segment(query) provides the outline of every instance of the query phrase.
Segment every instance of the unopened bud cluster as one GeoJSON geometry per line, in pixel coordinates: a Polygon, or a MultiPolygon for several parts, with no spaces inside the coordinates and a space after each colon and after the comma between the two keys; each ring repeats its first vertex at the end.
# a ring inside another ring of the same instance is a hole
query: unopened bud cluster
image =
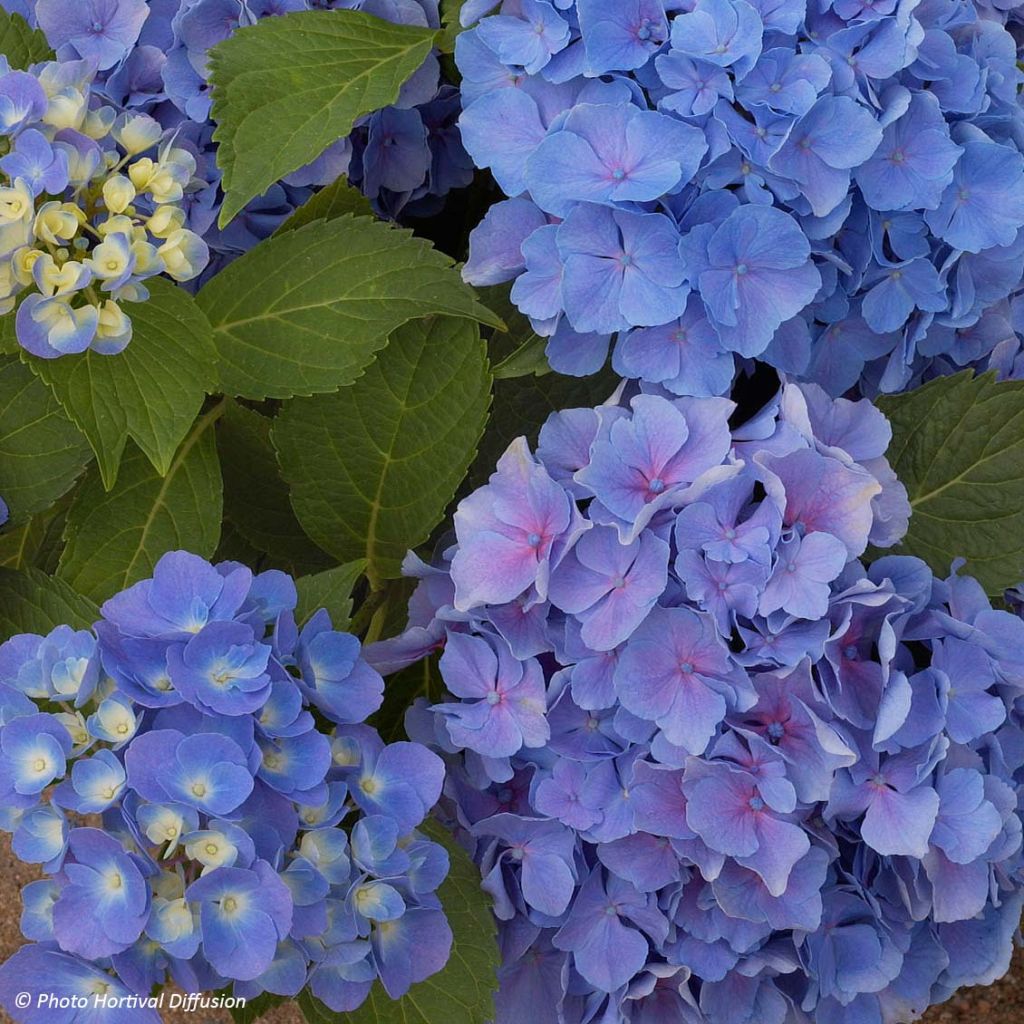
{"type": "Polygon", "coordinates": [[[86,61],[46,62],[26,71],[10,70],[5,61],[0,64],[0,223],[0,314],[17,309],[16,330],[19,345],[36,356],[50,359],[91,349],[106,355],[122,351],[132,338],[132,324],[122,305],[126,302],[145,302],[150,295],[143,281],[162,273],[181,283],[198,276],[210,257],[204,240],[186,228],[183,202],[197,169],[193,156],[166,137],[158,122],[146,115],[119,113],[92,96],[93,67],[86,61]]]}

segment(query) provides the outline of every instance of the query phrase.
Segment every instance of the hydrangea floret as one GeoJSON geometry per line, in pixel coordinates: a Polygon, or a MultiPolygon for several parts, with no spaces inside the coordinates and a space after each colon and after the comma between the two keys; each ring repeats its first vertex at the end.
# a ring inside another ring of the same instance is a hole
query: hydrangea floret
{"type": "Polygon", "coordinates": [[[889,423],[868,401],[832,400],[817,385],[788,385],[762,413],[730,429],[733,402],[624,387],[606,405],[553,413],[532,453],[523,438],[511,444],[487,484],[462,501],[455,514],[455,539],[430,566],[411,559],[407,571],[420,578],[405,634],[367,649],[367,658],[385,672],[434,650],[448,694],[440,704],[418,703],[406,717],[410,734],[444,752],[449,766],[444,798],[494,897],[503,951],[496,1024],[615,1022],[890,1024],[914,1019],[962,985],[991,982],[1006,970],[1024,902],[1024,858],[1018,793],[1024,778],[1021,701],[1024,684],[1024,620],[993,607],[978,583],[956,573],[941,581],[918,558],[889,554],[865,565],[865,548],[893,546],[905,531],[910,507],[886,460],[889,423]]]}
{"type": "Polygon", "coordinates": [[[162,273],[181,283],[198,276],[209,261],[207,245],[185,222],[184,198],[195,176],[195,160],[149,116],[118,112],[93,93],[94,68],[87,61],[45,62],[28,71],[11,70],[4,59],[0,67],[0,278],[0,312],[9,313],[17,307],[15,326],[19,345],[45,360],[90,349],[101,354],[117,354],[130,343],[133,325],[122,304],[147,300],[146,280],[162,273]]]}
{"type": "MultiPolygon", "coordinates": [[[[364,660],[356,637],[335,630],[323,609],[297,627],[295,582],[276,569],[256,574],[236,562],[213,564],[185,552],[171,552],[143,580],[107,601],[94,631],[59,626],[46,636],[20,634],[0,646],[0,783],[4,829],[12,833],[14,853],[46,874],[23,889],[22,932],[30,941],[0,967],[0,1000],[19,1022],[48,1022],[52,1009],[34,999],[27,1011],[14,1002],[15,993],[45,991],[87,996],[103,991],[144,996],[171,980],[189,992],[210,992],[231,985],[236,996],[295,995],[306,987],[335,1011],[359,1007],[377,978],[394,999],[446,963],[452,935],[435,892],[448,870],[447,852],[417,829],[440,794],[444,770],[440,757],[414,742],[385,743],[365,719],[381,705],[384,681],[364,660]]],[[[156,1010],[142,1008],[130,1020],[159,1021],[156,1010]]]]}
{"type": "Polygon", "coordinates": [[[490,170],[505,196],[474,231],[465,277],[480,286],[512,281],[512,300],[543,337],[554,369],[579,376],[601,367],[614,338],[613,367],[624,377],[660,384],[679,396],[727,395],[736,370],[758,359],[834,394],[893,392],[967,365],[1020,377],[1024,248],[1024,172],[1018,6],[1011,4],[840,0],[819,5],[758,0],[488,0],[464,3],[456,56],[463,79],[462,137],[477,166],[490,170]]]}

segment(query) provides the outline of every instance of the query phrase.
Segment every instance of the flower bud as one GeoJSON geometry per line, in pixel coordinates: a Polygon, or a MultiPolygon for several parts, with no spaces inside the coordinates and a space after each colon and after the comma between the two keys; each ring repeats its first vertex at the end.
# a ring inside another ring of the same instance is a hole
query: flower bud
{"type": "Polygon", "coordinates": [[[48,108],[43,118],[44,123],[50,125],[58,131],[66,129],[80,130],[84,123],[87,112],[87,98],[81,91],[73,87],[69,87],[59,91],[50,97],[48,108]]]}
{"type": "Polygon", "coordinates": [[[81,131],[84,135],[95,140],[105,139],[109,134],[116,118],[116,112],[112,107],[104,106],[87,112],[81,131]]]}
{"type": "Polygon", "coordinates": [[[72,205],[53,201],[44,204],[37,212],[33,227],[36,237],[50,245],[57,246],[73,239],[78,232],[80,222],[78,209],[72,205]]]}
{"type": "Polygon", "coordinates": [[[154,213],[149,219],[146,226],[150,234],[158,238],[165,239],[175,231],[181,229],[184,225],[186,217],[183,209],[172,205],[158,206],[154,213]]]}
{"type": "Polygon", "coordinates": [[[17,179],[12,187],[6,187],[0,188],[0,226],[20,222],[30,223],[34,210],[34,200],[31,192],[25,182],[21,179],[17,179]]]}
{"type": "Polygon", "coordinates": [[[135,226],[131,218],[123,215],[112,215],[96,228],[101,236],[106,237],[112,234],[122,234],[130,236],[134,233],[135,226]]]}
{"type": "Polygon", "coordinates": [[[32,283],[33,277],[33,268],[38,259],[43,255],[43,250],[29,246],[24,246],[15,252],[11,262],[16,279],[23,287],[32,283]]]}
{"type": "Polygon", "coordinates": [[[123,114],[115,122],[112,131],[113,137],[128,155],[133,156],[149,150],[158,143],[162,134],[162,128],[156,120],[146,115],[123,114]]]}
{"type": "Polygon", "coordinates": [[[186,281],[198,275],[207,264],[209,257],[209,251],[206,244],[199,235],[186,229],[181,229],[172,233],[157,251],[164,262],[168,274],[176,281],[186,281]]]}
{"type": "Polygon", "coordinates": [[[138,192],[146,191],[157,169],[157,164],[150,158],[146,157],[136,161],[128,167],[128,175],[132,183],[138,192]]]}
{"type": "Polygon", "coordinates": [[[132,332],[132,324],[130,319],[113,299],[107,299],[98,309],[98,321],[96,339],[92,346],[102,354],[115,354],[123,350],[131,340],[132,332]]]}
{"type": "Polygon", "coordinates": [[[137,195],[135,187],[129,179],[123,175],[118,174],[107,179],[103,186],[103,197],[108,209],[115,214],[121,214],[132,202],[137,195]]]}

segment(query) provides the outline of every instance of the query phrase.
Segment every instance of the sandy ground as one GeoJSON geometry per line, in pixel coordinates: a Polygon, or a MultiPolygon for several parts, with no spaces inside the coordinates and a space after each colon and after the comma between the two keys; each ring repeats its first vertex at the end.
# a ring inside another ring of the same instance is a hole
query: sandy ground
{"type": "MultiPolygon", "coordinates": [[[[1024,1024],[1024,949],[1018,955],[1009,975],[992,987],[966,990],[944,1005],[933,1009],[924,1019],[925,1024],[1024,1024]]],[[[33,867],[21,863],[10,851],[9,838],[0,832],[0,962],[12,954],[23,943],[18,924],[21,906],[18,893],[21,887],[39,875],[33,867]]],[[[178,1011],[164,1011],[165,1024],[233,1024],[227,1011],[190,1013],[178,1011]]],[[[295,1006],[284,1005],[259,1018],[263,1024],[302,1024],[302,1015],[295,1006]]],[[[12,1019],[0,1008],[0,1024],[12,1024],[12,1019]]]]}

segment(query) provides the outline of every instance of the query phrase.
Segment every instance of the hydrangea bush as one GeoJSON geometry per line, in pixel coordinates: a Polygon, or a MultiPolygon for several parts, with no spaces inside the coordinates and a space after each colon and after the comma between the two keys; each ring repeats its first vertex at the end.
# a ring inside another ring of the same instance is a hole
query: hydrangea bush
{"type": "Polygon", "coordinates": [[[0,967],[0,1004],[18,1022],[154,1022],[168,985],[188,990],[192,1010],[227,1009],[243,1024],[288,1000],[310,1021],[538,1024],[895,1024],[1006,968],[1024,897],[1021,844],[1024,527],[1024,398],[1019,337],[1024,218],[1016,9],[1004,2],[699,0],[0,0],[0,828],[38,877],[22,893],[23,948],[0,967]]]}
{"type": "Polygon", "coordinates": [[[817,386],[788,386],[764,413],[730,432],[731,402],[626,392],[618,402],[552,414],[533,454],[521,438],[508,449],[490,480],[455,510],[455,542],[436,565],[410,564],[419,581],[408,632],[367,652],[385,670],[436,649],[448,699],[410,712],[410,731],[448,754],[447,800],[495,900],[503,953],[496,1021],[756,1021],[887,1022],[911,1020],[962,985],[990,982],[1006,969],[1024,901],[1020,815],[1024,621],[994,607],[974,580],[956,573],[941,581],[917,558],[890,554],[864,564],[866,545],[891,546],[906,527],[906,497],[887,464],[888,423],[867,401],[830,400],[817,386]]]}
{"type": "MultiPolygon", "coordinates": [[[[362,659],[357,638],[334,629],[323,609],[297,627],[295,583],[279,570],[254,574],[242,565],[176,552],[163,556],[152,574],[106,602],[94,631],[59,626],[45,636],[20,634],[0,646],[0,779],[4,824],[22,861],[42,865],[47,877],[25,887],[21,930],[30,941],[0,968],[0,997],[6,1005],[45,976],[52,992],[89,997],[99,990],[143,996],[172,979],[189,993],[232,986],[235,995],[297,995],[305,986],[334,1011],[359,1007],[378,976],[392,999],[445,964],[452,935],[434,892],[449,869],[446,851],[416,830],[440,793],[444,767],[436,755],[415,743],[386,743],[364,720],[382,704],[383,679],[362,659]]],[[[50,1021],[53,1009],[45,1005],[20,1019],[50,1021]]],[[[160,1020],[156,1011],[142,1009],[131,1020],[160,1020]]]]}
{"type": "Polygon", "coordinates": [[[513,280],[512,300],[544,337],[551,366],[570,375],[594,372],[605,360],[614,337],[613,368],[625,377],[663,384],[677,395],[727,395],[736,369],[754,357],[838,395],[853,387],[866,395],[902,390],[928,377],[967,365],[1020,375],[1020,282],[1024,265],[1024,186],[1015,5],[898,2],[809,4],[752,0],[591,0],[464,3],[456,54],[463,81],[462,139],[479,167],[487,167],[508,199],[492,207],[473,235],[466,278],[482,285],[513,280]]]}

